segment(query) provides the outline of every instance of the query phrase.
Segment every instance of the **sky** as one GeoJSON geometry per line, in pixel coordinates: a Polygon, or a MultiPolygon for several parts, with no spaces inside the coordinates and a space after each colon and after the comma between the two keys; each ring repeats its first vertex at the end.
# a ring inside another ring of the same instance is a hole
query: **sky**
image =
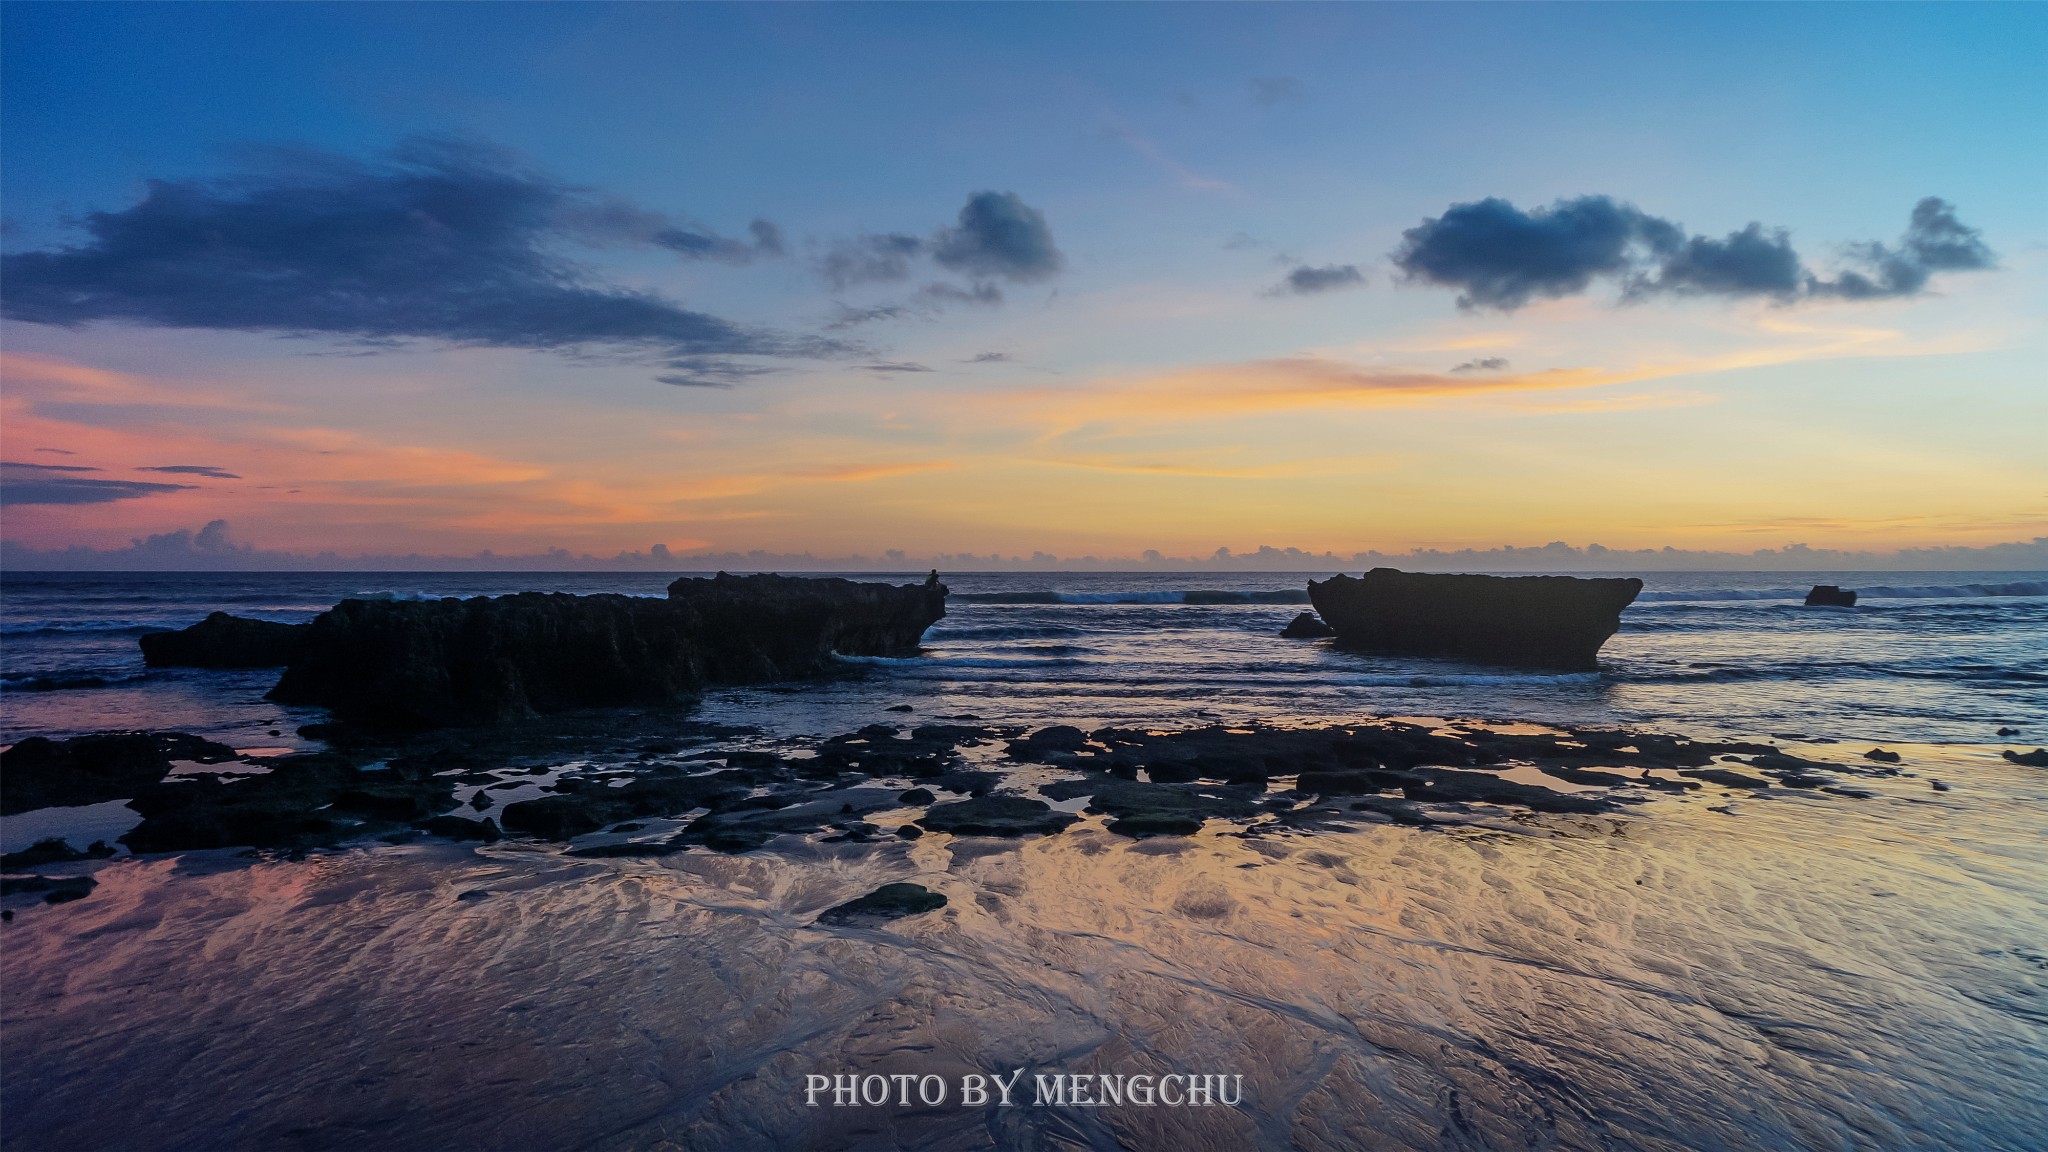
{"type": "Polygon", "coordinates": [[[42,4],[0,3],[0,533],[10,557],[140,555],[167,538],[265,565],[300,556],[673,555],[1204,557],[1265,547],[1344,555],[1567,544],[1734,555],[1800,545],[1843,552],[1987,548],[2048,537],[2048,197],[2048,5],[1288,5],[42,4]]]}

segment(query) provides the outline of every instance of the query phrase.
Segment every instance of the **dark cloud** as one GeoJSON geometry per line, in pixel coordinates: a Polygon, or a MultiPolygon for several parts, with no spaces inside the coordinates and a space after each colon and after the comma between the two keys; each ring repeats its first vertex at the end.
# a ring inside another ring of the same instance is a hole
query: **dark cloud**
{"type": "MultiPolygon", "coordinates": [[[[44,473],[65,473],[98,472],[103,470],[94,466],[70,465],[56,465],[6,462],[0,465],[7,468],[32,469],[44,473]]],[[[62,453],[69,456],[75,453],[62,453]]]]}
{"type": "Polygon", "coordinates": [[[1733,296],[1774,296],[1788,301],[1799,294],[1806,273],[1783,228],[1768,232],[1754,222],[1721,240],[1694,235],[1663,257],[1653,277],[1637,279],[1628,289],[1635,296],[1658,291],[1733,296]]]}
{"type": "Polygon", "coordinates": [[[970,363],[1004,363],[1011,362],[1015,359],[1009,354],[1004,352],[991,351],[977,354],[963,362],[970,363]]]}
{"type": "Polygon", "coordinates": [[[869,282],[900,282],[911,276],[911,260],[925,251],[925,241],[916,236],[897,233],[864,235],[835,244],[826,254],[821,263],[821,270],[828,282],[838,289],[869,282]]]}
{"type": "Polygon", "coordinates": [[[882,305],[857,309],[839,303],[837,316],[825,327],[832,330],[842,330],[873,322],[900,319],[918,314],[915,310],[905,305],[882,305]]]}
{"type": "Polygon", "coordinates": [[[782,230],[770,220],[756,219],[749,224],[750,241],[727,238],[701,223],[680,221],[617,198],[597,198],[583,190],[557,187],[562,196],[552,213],[551,225],[559,234],[591,247],[660,247],[688,260],[706,260],[742,265],[759,258],[781,256],[785,250],[782,230]]]}
{"type": "Polygon", "coordinates": [[[658,382],[680,387],[717,388],[732,387],[753,378],[774,373],[778,369],[756,364],[748,364],[712,356],[674,357],[664,366],[676,370],[654,377],[658,382]]]}
{"type": "Polygon", "coordinates": [[[919,296],[926,300],[942,304],[959,304],[985,306],[994,306],[1003,302],[1004,296],[1001,290],[991,282],[980,281],[965,289],[945,282],[929,283],[920,289],[919,296]]]}
{"type": "Polygon", "coordinates": [[[1516,309],[1539,297],[1560,297],[1584,292],[1595,276],[1626,274],[1635,264],[1631,249],[1644,245],[1668,250],[1677,247],[1681,237],[1673,226],[1605,196],[1585,196],[1526,213],[1498,198],[1454,205],[1443,214],[1403,233],[1403,242],[1392,260],[1410,280],[1458,288],[1460,308],[1516,309]]]}
{"type": "Polygon", "coordinates": [[[140,467],[136,470],[172,474],[186,474],[218,479],[241,479],[239,475],[214,466],[182,465],[150,466],[140,467]]]}
{"type": "Polygon", "coordinates": [[[715,260],[730,263],[745,264],[760,256],[781,254],[782,240],[779,228],[766,220],[756,220],[753,227],[765,231],[770,240],[770,244],[744,242],[707,233],[667,227],[649,237],[651,243],[671,250],[687,258],[715,260]]]}
{"type": "Polygon", "coordinates": [[[876,363],[863,366],[866,371],[881,374],[910,373],[921,373],[934,371],[928,366],[913,362],[899,362],[895,363],[876,363]]]}
{"type": "Polygon", "coordinates": [[[1525,212],[1499,198],[1454,205],[1442,215],[1406,231],[1393,259],[1408,280],[1459,289],[1459,307],[1513,310],[1538,299],[1582,294],[1596,278],[1608,277],[1622,284],[1624,300],[1664,293],[1734,297],[1769,296],[1788,303],[1805,296],[1834,296],[1854,299],[1911,295],[1923,291],[1933,272],[1991,268],[1994,257],[1977,232],[1960,223],[1950,205],[1936,198],[1923,199],[1914,209],[1908,231],[1896,247],[1873,242],[1853,246],[1852,255],[1860,265],[1827,282],[1808,273],[1785,231],[1753,223],[1722,238],[1688,234],[1680,225],[1606,196],[1584,196],[1525,212]]]}
{"type": "Polygon", "coordinates": [[[35,452],[66,456],[77,455],[73,451],[47,447],[45,448],[38,448],[34,450],[35,452]]]}
{"type": "Polygon", "coordinates": [[[1844,270],[1831,282],[1810,276],[1807,289],[1814,295],[1861,299],[1908,296],[1922,292],[1934,272],[1991,269],[1996,259],[1977,231],[1958,221],[1953,206],[1936,197],[1923,198],[1913,209],[1906,232],[1896,248],[1872,241],[1852,246],[1852,256],[1868,270],[1844,270]]]}
{"type": "MultiPolygon", "coordinates": [[[[961,304],[993,306],[1005,299],[995,279],[1024,283],[1043,280],[1057,273],[1064,265],[1043,215],[1012,193],[985,191],[971,195],[959,213],[956,226],[939,229],[928,238],[904,233],[869,233],[831,244],[819,262],[819,271],[830,284],[841,289],[865,283],[895,283],[912,277],[916,261],[928,257],[943,268],[969,276],[970,286],[931,282],[917,292],[920,300],[939,306],[961,304]]],[[[866,309],[846,309],[832,327],[841,328],[875,319],[893,319],[909,311],[899,304],[866,309]]]]}
{"type": "Polygon", "coordinates": [[[932,254],[941,266],[976,277],[998,277],[1015,282],[1038,282],[1059,273],[1064,263],[1042,213],[1024,204],[1015,193],[984,191],[972,194],[959,213],[957,226],[943,230],[932,240],[932,254]]]}
{"type": "Polygon", "coordinates": [[[1311,295],[1363,286],[1367,282],[1364,274],[1354,265],[1340,265],[1311,266],[1305,265],[1294,268],[1271,293],[1276,294],[1311,295]]]}
{"type": "Polygon", "coordinates": [[[107,503],[191,488],[192,485],[86,478],[74,474],[97,469],[74,466],[57,466],[0,461],[0,505],[79,505],[107,503]]]}
{"type": "Polygon", "coordinates": [[[331,335],[372,342],[423,339],[468,345],[592,352],[639,357],[822,354],[835,350],[829,342],[750,330],[644,291],[609,286],[560,252],[564,244],[658,246],[690,258],[731,259],[767,253],[781,243],[779,229],[757,221],[751,246],[674,224],[665,217],[552,181],[496,150],[436,140],[412,140],[375,163],[310,152],[274,152],[263,170],[215,181],[149,181],[142,201],[125,211],[89,213],[81,222],[90,239],[78,246],[4,256],[5,316],[64,327],[107,320],[168,327],[331,335]]]}
{"type": "Polygon", "coordinates": [[[1258,104],[1267,107],[1299,102],[1304,99],[1305,93],[1302,83],[1296,78],[1285,76],[1251,78],[1249,82],[1252,97],[1258,104]]]}
{"type": "Polygon", "coordinates": [[[786,252],[786,240],[781,227],[769,220],[757,218],[749,223],[749,231],[755,240],[753,246],[756,253],[761,255],[780,256],[786,252]]]}
{"type": "Polygon", "coordinates": [[[1464,362],[1450,369],[1451,374],[1464,374],[1505,371],[1510,367],[1509,361],[1499,357],[1487,357],[1464,362]]]}

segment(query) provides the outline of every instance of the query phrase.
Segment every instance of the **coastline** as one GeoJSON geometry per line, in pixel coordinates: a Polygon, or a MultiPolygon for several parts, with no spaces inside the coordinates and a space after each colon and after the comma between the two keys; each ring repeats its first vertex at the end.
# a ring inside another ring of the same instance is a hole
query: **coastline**
{"type": "Polygon", "coordinates": [[[1118,837],[1090,814],[1057,836],[828,843],[804,837],[741,855],[694,851],[653,859],[586,859],[520,840],[478,847],[434,841],[250,859],[225,850],[107,864],[95,896],[8,925],[7,1035],[17,1053],[7,1088],[10,1131],[22,1139],[201,1147],[748,1147],[767,1142],[859,1147],[1028,1147],[1047,1139],[1432,1147],[1446,1144],[1770,1147],[1833,1138],[2024,1149],[2043,1116],[2025,1101],[2041,1019],[2028,998],[2048,965],[2031,944],[2043,850],[2021,821],[1987,824],[1958,802],[1982,791],[2006,804],[2043,798],[2039,771],[1932,745],[1897,749],[1913,775],[1868,780],[1869,801],[1784,789],[1765,800],[1710,786],[1606,814],[1485,818],[1451,829],[1376,824],[1248,837],[1221,823],[1190,836],[1118,837]],[[1244,1109],[869,1109],[857,1115],[802,1107],[804,1076],[839,1071],[957,1075],[1016,1067],[1082,1075],[1223,1069],[1246,1077],[1244,1109]],[[876,926],[819,927],[816,914],[877,885],[909,879],[949,896],[945,909],[876,926]],[[1946,844],[1946,856],[1909,850],[1923,836],[1946,844]],[[1933,794],[1923,776],[1937,772],[1958,791],[1933,794]]]}
{"type": "MultiPolygon", "coordinates": [[[[206,775],[304,776],[263,819],[208,847],[215,824],[120,800],[4,817],[9,852],[85,813],[161,852],[39,864],[32,871],[60,885],[92,878],[85,897],[48,905],[41,890],[4,897],[6,1108],[9,1141],[209,1148],[988,1146],[1772,1147],[1827,1142],[2024,1149],[2048,1116],[2022,1101],[2047,1070],[2038,997],[2048,993],[2048,857],[2031,817],[2048,797],[2048,771],[2000,757],[2020,742],[1847,740],[1834,730],[1729,732],[1725,726],[1390,714],[1209,688],[1219,652],[1344,667],[1358,658],[1274,634],[1298,604],[1267,593],[1121,604],[1086,599],[979,604],[932,631],[1013,650],[991,668],[943,655],[852,661],[825,681],[712,689],[692,706],[579,712],[401,737],[331,726],[174,764],[157,797],[251,788],[206,775]],[[923,1103],[809,1108],[803,1092],[820,1075],[966,1079],[1015,1073],[1064,1085],[1242,1076],[1237,1106],[923,1103]],[[1186,653],[1177,685],[1145,653],[1186,653]]],[[[1444,665],[1388,677],[1411,699],[1586,679],[1444,665]]],[[[1856,619],[1766,607],[1759,610],[1816,636],[1856,619]]],[[[229,671],[189,682],[251,686],[266,677],[229,671]]]]}

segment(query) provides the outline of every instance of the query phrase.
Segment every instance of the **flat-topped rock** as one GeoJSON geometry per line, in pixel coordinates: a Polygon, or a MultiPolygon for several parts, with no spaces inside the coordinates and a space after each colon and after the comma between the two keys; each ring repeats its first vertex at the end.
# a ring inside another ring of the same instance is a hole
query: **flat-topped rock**
{"type": "Polygon", "coordinates": [[[1014,795],[992,794],[958,802],[935,805],[917,822],[928,831],[957,834],[1010,837],[1036,833],[1057,833],[1078,819],[1074,815],[1054,810],[1046,802],[1014,795]]]}
{"type": "Polygon", "coordinates": [[[834,655],[899,658],[917,656],[923,632],[944,615],[947,590],[934,572],[923,584],[894,585],[829,578],[719,574],[711,578],[679,578],[668,586],[669,603],[688,608],[695,622],[706,677],[713,683],[749,683],[814,675],[830,666],[834,655]]]}
{"type": "Polygon", "coordinates": [[[1318,613],[1336,632],[1340,644],[1375,651],[1509,665],[1580,670],[1595,670],[1599,648],[1618,630],[1620,611],[1633,601],[1643,586],[1639,579],[1587,579],[1559,576],[1510,577],[1408,573],[1377,567],[1358,579],[1342,575],[1308,583],[1309,596],[1318,613]]]}
{"type": "Polygon", "coordinates": [[[344,720],[385,727],[420,728],[499,723],[580,708],[671,705],[693,700],[704,687],[819,677],[838,668],[835,656],[915,656],[923,631],[943,615],[947,588],[934,577],[919,585],[864,584],[846,580],[720,575],[713,579],[678,579],[665,598],[545,593],[425,601],[345,600],[307,625],[271,698],[284,703],[326,706],[344,720]]]}

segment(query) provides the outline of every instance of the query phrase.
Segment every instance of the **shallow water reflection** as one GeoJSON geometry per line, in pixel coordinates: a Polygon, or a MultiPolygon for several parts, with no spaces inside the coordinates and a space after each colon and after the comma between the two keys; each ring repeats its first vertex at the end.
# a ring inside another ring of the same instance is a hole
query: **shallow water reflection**
{"type": "Polygon", "coordinates": [[[1388,826],[1246,837],[1221,822],[1192,837],[1128,841],[1089,818],[1066,834],[1020,841],[929,836],[869,845],[780,841],[775,851],[590,862],[523,845],[383,847],[252,865],[222,853],[109,862],[91,900],[23,911],[4,930],[5,1120],[10,1147],[293,1148],[1222,1147],[1381,1148],[2037,1148],[2048,1123],[2048,850],[2038,832],[2048,775],[1974,752],[1903,748],[1916,775],[1872,783],[1874,800],[1707,790],[1607,816],[1526,817],[1450,832],[1388,826]],[[1052,1073],[1243,1073],[1244,1108],[803,1108],[807,1073],[960,1074],[1018,1069],[1052,1073]],[[821,910],[898,879],[946,894],[944,910],[869,928],[818,928],[821,910]]]}

